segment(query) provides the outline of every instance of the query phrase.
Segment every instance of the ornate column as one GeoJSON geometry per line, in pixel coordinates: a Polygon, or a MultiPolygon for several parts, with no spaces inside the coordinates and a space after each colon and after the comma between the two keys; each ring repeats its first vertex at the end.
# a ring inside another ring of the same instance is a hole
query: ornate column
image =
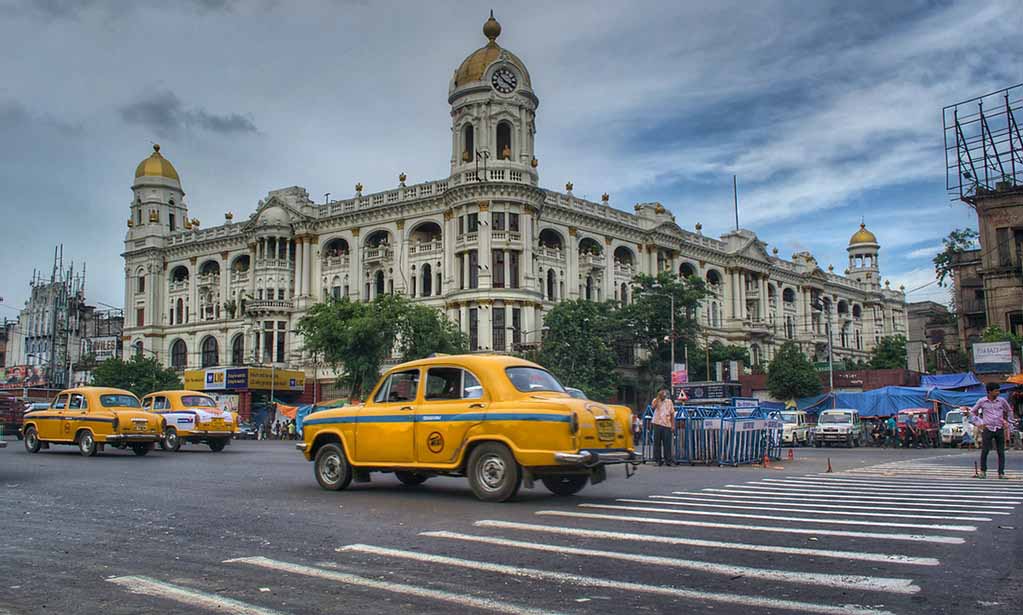
{"type": "Polygon", "coordinates": [[[193,256],[190,260],[189,290],[188,294],[189,300],[186,306],[187,317],[186,322],[190,323],[198,321],[198,280],[197,259],[193,256]]]}
{"type": "Polygon", "coordinates": [[[535,243],[535,239],[533,235],[533,217],[535,209],[528,204],[522,208],[520,232],[521,232],[523,249],[519,267],[523,288],[534,290],[536,286],[535,266],[533,258],[535,243]]]}
{"type": "Polygon", "coordinates": [[[356,301],[363,300],[363,295],[365,286],[365,282],[362,267],[362,250],[360,242],[360,227],[355,227],[351,229],[350,254],[349,256],[350,260],[349,269],[351,273],[351,285],[349,290],[350,296],[350,300],[356,301]]]}
{"type": "MultiPolygon", "coordinates": [[[[221,265],[220,296],[219,301],[222,317],[229,320],[230,316],[223,305],[232,299],[230,296],[231,268],[230,267],[230,254],[227,250],[221,253],[221,265]]],[[[229,347],[226,351],[230,352],[229,347]]]]}
{"type": "Polygon", "coordinates": [[[616,293],[616,287],[614,275],[614,260],[612,246],[612,239],[609,237],[605,237],[604,256],[604,281],[603,300],[614,300],[616,293]]]}
{"type": "Polygon", "coordinates": [[[316,288],[318,287],[317,280],[319,276],[319,260],[315,251],[316,242],[314,236],[306,236],[306,246],[304,252],[306,260],[306,264],[304,268],[306,272],[306,279],[304,284],[306,296],[317,296],[316,288]]]}
{"type": "MultiPolygon", "coordinates": [[[[256,276],[255,274],[256,262],[258,255],[258,250],[259,242],[256,240],[249,244],[249,269],[248,273],[249,277],[248,284],[248,294],[251,299],[255,299],[255,290],[256,276]]],[[[241,309],[240,304],[238,309],[241,309]]]]}
{"type": "Polygon", "coordinates": [[[760,314],[761,320],[767,322],[770,320],[768,294],[767,276],[761,275],[759,279],[760,301],[760,314]]]}
{"type": "MultiPolygon", "coordinates": [[[[444,288],[455,291],[458,287],[455,276],[455,262],[456,258],[455,249],[455,245],[457,229],[456,221],[453,214],[453,210],[448,210],[444,211],[443,218],[444,222],[442,235],[443,251],[443,258],[442,262],[443,266],[442,276],[444,288]]],[[[442,290],[438,288],[438,293],[442,290]]]]}
{"type": "Polygon", "coordinates": [[[481,349],[493,350],[493,337],[492,333],[493,313],[494,309],[499,309],[494,306],[493,300],[488,299],[479,301],[478,306],[479,344],[481,349]]]}
{"type": "MultiPolygon", "coordinates": [[[[478,249],[478,262],[481,268],[478,275],[479,289],[492,289],[493,267],[493,262],[491,250],[492,240],[491,234],[492,230],[491,217],[489,213],[490,203],[481,201],[478,205],[479,212],[478,249]]],[[[481,346],[483,345],[481,336],[481,346]]]]}
{"type": "Polygon", "coordinates": [[[304,237],[296,237],[296,247],[295,272],[293,286],[293,291],[296,299],[305,295],[304,283],[305,275],[304,267],[305,263],[304,254],[304,237]]]}
{"type": "Polygon", "coordinates": [[[404,232],[405,220],[398,220],[396,223],[396,233],[398,236],[398,253],[395,260],[396,264],[395,268],[398,275],[394,276],[395,284],[395,292],[408,294],[410,290],[409,282],[410,270],[407,236],[404,232]]]}
{"type": "Polygon", "coordinates": [[[566,252],[567,270],[565,284],[565,296],[558,296],[559,301],[579,298],[579,287],[580,281],[578,243],[577,238],[577,229],[574,227],[568,227],[568,234],[569,237],[564,248],[566,252]]]}

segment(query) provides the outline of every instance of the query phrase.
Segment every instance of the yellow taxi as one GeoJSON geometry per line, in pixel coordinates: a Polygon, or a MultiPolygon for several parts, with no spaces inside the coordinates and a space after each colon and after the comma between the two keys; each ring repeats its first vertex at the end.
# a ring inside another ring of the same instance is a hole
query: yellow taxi
{"type": "Polygon", "coordinates": [[[184,442],[195,443],[206,443],[213,452],[220,452],[229,444],[237,429],[237,418],[230,412],[221,410],[213,398],[203,393],[187,390],[169,390],[150,393],[142,398],[142,409],[162,416],[165,425],[160,446],[165,450],[177,452],[184,442]]]}
{"type": "Polygon", "coordinates": [[[371,472],[393,472],[402,483],[415,486],[436,475],[466,476],[475,495],[483,501],[505,501],[514,497],[524,482],[528,489],[538,479],[554,494],[569,495],[579,492],[588,482],[597,483],[606,479],[606,465],[639,462],[631,436],[631,411],[571,397],[553,375],[537,364],[517,358],[494,355],[435,356],[399,365],[385,373],[363,405],[326,410],[307,415],[303,423],[303,441],[295,445],[314,466],[314,476],[323,489],[344,490],[352,481],[369,482],[371,472]]]}
{"type": "Polygon", "coordinates": [[[61,391],[48,407],[25,413],[21,430],[26,450],[32,454],[52,444],[76,445],[83,456],[91,457],[104,450],[107,445],[121,449],[130,448],[136,455],[143,456],[153,449],[163,431],[162,419],[158,416],[142,411],[139,400],[133,393],[122,389],[99,387],[80,387],[61,391]]]}

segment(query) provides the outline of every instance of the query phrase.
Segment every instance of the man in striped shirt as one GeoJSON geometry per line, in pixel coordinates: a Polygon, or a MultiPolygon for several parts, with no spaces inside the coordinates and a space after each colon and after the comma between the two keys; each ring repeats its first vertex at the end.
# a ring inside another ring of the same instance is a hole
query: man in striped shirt
{"type": "Polygon", "coordinates": [[[994,444],[998,457],[998,475],[999,479],[1005,479],[1005,444],[1012,429],[1012,409],[1004,398],[999,397],[1000,387],[998,383],[987,383],[986,388],[987,395],[976,402],[972,408],[968,410],[971,423],[978,426],[982,431],[981,436],[982,446],[980,478],[986,478],[988,454],[994,444]]]}

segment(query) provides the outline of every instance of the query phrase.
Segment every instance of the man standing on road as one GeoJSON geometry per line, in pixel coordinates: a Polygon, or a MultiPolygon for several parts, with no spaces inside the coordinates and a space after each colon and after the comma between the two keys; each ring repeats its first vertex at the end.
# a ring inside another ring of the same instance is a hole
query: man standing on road
{"type": "Polygon", "coordinates": [[[1004,398],[999,398],[1000,386],[996,383],[988,383],[986,387],[987,395],[979,400],[975,404],[968,412],[970,416],[970,422],[978,426],[982,431],[981,436],[982,446],[980,478],[986,478],[988,454],[994,444],[998,457],[998,475],[999,479],[1005,479],[1005,456],[1004,452],[1007,436],[1012,432],[1012,409],[1004,398]]]}
{"type": "Polygon", "coordinates": [[[885,420],[885,444],[891,443],[892,448],[898,448],[898,431],[897,424],[894,414],[885,420]]]}
{"type": "Polygon", "coordinates": [[[654,451],[653,449],[654,460],[658,466],[666,465],[675,466],[673,450],[673,432],[675,413],[674,405],[666,388],[662,387],[658,392],[657,397],[650,403],[654,413],[652,421],[654,433],[653,441],[654,451]]]}

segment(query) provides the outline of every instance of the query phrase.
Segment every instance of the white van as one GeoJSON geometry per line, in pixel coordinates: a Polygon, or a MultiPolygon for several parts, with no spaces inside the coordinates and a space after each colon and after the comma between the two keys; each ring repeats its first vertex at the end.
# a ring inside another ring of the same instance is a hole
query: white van
{"type": "Polygon", "coordinates": [[[847,447],[860,446],[864,438],[862,424],[857,409],[831,409],[820,412],[814,434],[814,443],[818,448],[825,444],[844,443],[847,447]]]}
{"type": "Polygon", "coordinates": [[[810,436],[810,430],[808,418],[805,411],[797,410],[785,410],[780,413],[783,425],[782,441],[783,445],[798,445],[805,446],[809,444],[810,436]]]}

